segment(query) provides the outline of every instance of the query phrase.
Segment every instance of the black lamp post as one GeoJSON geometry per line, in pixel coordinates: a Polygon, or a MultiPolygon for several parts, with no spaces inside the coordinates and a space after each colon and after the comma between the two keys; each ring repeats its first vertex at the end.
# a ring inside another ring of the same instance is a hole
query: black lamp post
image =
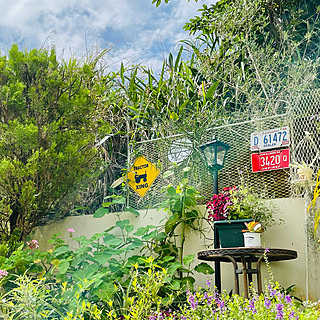
{"type": "Polygon", "coordinates": [[[199,147],[201,151],[204,156],[205,160],[210,171],[213,175],[213,190],[214,194],[218,194],[218,170],[219,170],[224,166],[224,162],[226,154],[230,147],[229,145],[219,141],[214,138],[216,137],[214,137],[212,142],[207,143],[199,147]]]}
{"type": "MultiPolygon", "coordinates": [[[[219,141],[214,138],[212,142],[207,143],[199,147],[203,155],[209,169],[213,176],[213,193],[218,195],[218,172],[224,165],[225,157],[230,147],[229,145],[219,141]]],[[[221,292],[221,279],[220,262],[215,261],[215,285],[218,291],[221,292]]],[[[217,230],[214,226],[214,248],[219,248],[219,239],[217,230]]]]}

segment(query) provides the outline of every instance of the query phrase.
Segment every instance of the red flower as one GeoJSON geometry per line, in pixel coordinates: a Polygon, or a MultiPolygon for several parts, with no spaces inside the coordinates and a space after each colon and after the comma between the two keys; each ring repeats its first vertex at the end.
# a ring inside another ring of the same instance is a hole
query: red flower
{"type": "Polygon", "coordinates": [[[223,188],[223,192],[219,194],[215,194],[206,204],[208,212],[208,220],[212,220],[217,221],[224,220],[228,219],[229,207],[233,204],[231,200],[230,201],[231,192],[237,189],[234,185],[233,187],[229,187],[223,188]]]}

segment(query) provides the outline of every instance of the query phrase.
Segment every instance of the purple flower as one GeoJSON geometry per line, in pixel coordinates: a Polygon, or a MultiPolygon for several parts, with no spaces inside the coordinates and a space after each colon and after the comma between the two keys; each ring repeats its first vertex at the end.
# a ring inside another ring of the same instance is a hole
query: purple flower
{"type": "Polygon", "coordinates": [[[188,298],[188,303],[189,301],[190,306],[193,310],[196,309],[197,305],[198,307],[198,302],[196,301],[194,296],[191,294],[190,294],[188,298]]]}
{"type": "Polygon", "coordinates": [[[276,319],[283,319],[283,304],[280,303],[276,305],[277,312],[276,319]]]}
{"type": "Polygon", "coordinates": [[[264,301],[264,306],[267,308],[265,309],[269,309],[271,306],[271,301],[266,297],[264,301]]]}
{"type": "Polygon", "coordinates": [[[268,253],[270,251],[269,248],[265,248],[265,253],[268,253]]]}
{"type": "Polygon", "coordinates": [[[76,231],[72,228],[69,228],[67,231],[71,233],[74,233],[76,231]]]}
{"type": "Polygon", "coordinates": [[[285,302],[289,304],[292,304],[292,300],[290,296],[288,295],[286,295],[285,298],[285,302]]]}
{"type": "Polygon", "coordinates": [[[277,293],[277,290],[273,289],[270,284],[268,287],[269,293],[271,297],[275,297],[277,293]]]}
{"type": "Polygon", "coordinates": [[[210,287],[212,283],[211,282],[210,280],[207,280],[207,286],[210,287]]]}
{"type": "Polygon", "coordinates": [[[219,300],[218,304],[217,302],[219,308],[220,308],[221,311],[225,310],[225,301],[223,300],[219,300]]]}
{"type": "Polygon", "coordinates": [[[249,310],[252,311],[253,314],[257,313],[255,306],[255,301],[254,300],[250,300],[249,303],[249,310]]]}

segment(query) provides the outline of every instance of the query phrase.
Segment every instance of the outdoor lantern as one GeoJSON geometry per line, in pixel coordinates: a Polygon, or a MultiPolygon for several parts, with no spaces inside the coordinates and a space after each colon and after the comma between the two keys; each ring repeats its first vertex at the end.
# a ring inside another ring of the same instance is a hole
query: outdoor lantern
{"type": "Polygon", "coordinates": [[[219,141],[214,138],[213,141],[206,144],[202,145],[199,147],[203,154],[206,162],[211,172],[220,170],[223,167],[224,163],[225,157],[230,146],[224,143],[219,141]]]}
{"type": "MultiPolygon", "coordinates": [[[[224,166],[224,162],[226,154],[230,147],[230,146],[226,144],[215,139],[215,136],[212,142],[199,146],[200,149],[203,155],[208,167],[212,174],[213,178],[213,193],[218,195],[218,171],[224,166]]],[[[215,285],[218,291],[221,292],[221,275],[220,262],[215,260],[215,285]]],[[[214,226],[214,248],[219,248],[218,232],[216,226],[214,226]]]]}

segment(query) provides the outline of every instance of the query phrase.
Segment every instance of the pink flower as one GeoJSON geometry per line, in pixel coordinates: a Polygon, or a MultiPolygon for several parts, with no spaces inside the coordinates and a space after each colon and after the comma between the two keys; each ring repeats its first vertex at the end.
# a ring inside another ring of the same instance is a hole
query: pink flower
{"type": "Polygon", "coordinates": [[[67,231],[71,233],[74,233],[76,231],[72,228],[69,228],[67,231]]]}
{"type": "Polygon", "coordinates": [[[37,240],[32,240],[29,242],[27,242],[27,244],[31,249],[35,248],[39,248],[39,244],[37,240]]]}
{"type": "Polygon", "coordinates": [[[8,272],[5,270],[1,270],[0,268],[0,279],[8,275],[8,272]]]}

